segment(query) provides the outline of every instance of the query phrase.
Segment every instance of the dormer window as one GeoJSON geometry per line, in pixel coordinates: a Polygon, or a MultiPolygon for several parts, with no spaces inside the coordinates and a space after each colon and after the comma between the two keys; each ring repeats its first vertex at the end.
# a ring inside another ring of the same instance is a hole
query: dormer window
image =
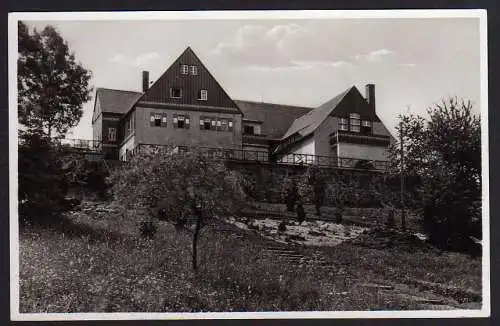
{"type": "Polygon", "coordinates": [[[198,96],[198,100],[207,101],[208,98],[208,94],[207,90],[203,89],[199,91],[198,96]]]}
{"type": "Polygon", "coordinates": [[[189,66],[184,64],[181,64],[180,67],[180,73],[183,75],[187,75],[189,71],[188,70],[189,66]]]}
{"type": "Polygon", "coordinates": [[[198,75],[198,66],[192,65],[189,68],[191,76],[192,75],[198,75]]]}
{"type": "Polygon", "coordinates": [[[182,89],[180,88],[170,88],[170,97],[173,98],[181,98],[182,96],[182,89]]]}

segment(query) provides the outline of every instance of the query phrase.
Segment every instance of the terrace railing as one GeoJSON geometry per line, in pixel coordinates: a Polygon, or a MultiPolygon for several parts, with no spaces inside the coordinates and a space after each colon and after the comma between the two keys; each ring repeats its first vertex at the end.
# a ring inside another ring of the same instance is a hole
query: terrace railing
{"type": "Polygon", "coordinates": [[[62,139],[61,141],[60,139],[60,144],[74,150],[79,151],[98,152],[102,150],[102,141],[98,140],[80,139],[62,139]]]}
{"type": "MultiPolygon", "coordinates": [[[[357,158],[352,158],[303,154],[292,153],[275,157],[270,156],[268,152],[255,150],[222,148],[200,147],[204,154],[214,159],[220,159],[229,161],[244,162],[254,162],[270,164],[302,166],[313,165],[332,168],[384,171],[388,168],[388,162],[384,161],[368,160],[357,158]]],[[[100,152],[102,149],[102,142],[90,140],[65,140],[65,142],[70,148],[86,152],[100,152]]],[[[134,156],[144,149],[154,151],[166,147],[162,145],[156,145],[142,144],[129,151],[127,157],[134,156]]],[[[179,146],[171,148],[174,152],[181,153],[187,151],[188,147],[179,146]]]]}

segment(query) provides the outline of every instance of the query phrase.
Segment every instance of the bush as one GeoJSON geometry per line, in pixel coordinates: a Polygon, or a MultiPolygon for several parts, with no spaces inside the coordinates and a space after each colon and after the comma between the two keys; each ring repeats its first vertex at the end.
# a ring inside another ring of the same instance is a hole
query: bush
{"type": "Polygon", "coordinates": [[[62,212],[70,210],[74,207],[74,203],[70,202],[66,198],[68,188],[68,184],[62,164],[61,154],[57,146],[52,143],[50,139],[42,135],[36,134],[21,134],[20,138],[18,162],[19,202],[19,213],[21,221],[33,223],[46,223],[58,218],[62,212]]]}
{"type": "Polygon", "coordinates": [[[286,232],[286,223],[285,221],[281,221],[278,226],[278,231],[282,233],[285,232],[286,232]]]}
{"type": "Polygon", "coordinates": [[[152,220],[149,220],[145,221],[141,221],[139,225],[139,230],[142,237],[151,238],[153,238],[157,231],[157,224],[152,220]]]}
{"type": "Polygon", "coordinates": [[[301,223],[305,220],[306,216],[306,215],[303,204],[298,202],[296,211],[297,215],[298,222],[301,223]]]}

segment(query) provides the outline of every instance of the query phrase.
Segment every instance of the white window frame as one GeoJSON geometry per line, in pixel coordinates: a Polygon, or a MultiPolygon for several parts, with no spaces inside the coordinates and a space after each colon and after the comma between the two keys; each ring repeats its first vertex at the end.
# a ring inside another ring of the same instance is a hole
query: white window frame
{"type": "Polygon", "coordinates": [[[194,65],[190,65],[192,66],[189,66],[189,73],[192,75],[198,75],[198,66],[194,65]]]}
{"type": "Polygon", "coordinates": [[[200,90],[199,96],[199,100],[206,101],[207,101],[208,97],[208,91],[205,89],[201,89],[203,90],[200,90]]]}
{"type": "Polygon", "coordinates": [[[181,64],[180,67],[180,73],[183,75],[188,75],[189,73],[189,66],[185,64],[181,64]]]}
{"type": "Polygon", "coordinates": [[[361,124],[363,128],[364,127],[372,127],[372,125],[371,121],[367,120],[362,120],[361,124]]]}

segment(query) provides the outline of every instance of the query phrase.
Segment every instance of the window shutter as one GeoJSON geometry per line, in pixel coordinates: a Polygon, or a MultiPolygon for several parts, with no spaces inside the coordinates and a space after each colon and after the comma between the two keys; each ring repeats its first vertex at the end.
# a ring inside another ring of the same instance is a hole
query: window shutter
{"type": "Polygon", "coordinates": [[[203,130],[204,128],[204,117],[202,116],[200,116],[199,124],[200,130],[203,130]]]}
{"type": "Polygon", "coordinates": [[[185,128],[188,129],[190,128],[190,119],[189,115],[185,115],[185,128]]]}
{"type": "Polygon", "coordinates": [[[230,119],[228,123],[229,129],[229,131],[232,131],[233,129],[233,121],[231,120],[230,119]]]}
{"type": "Polygon", "coordinates": [[[173,116],[173,120],[174,128],[178,128],[178,123],[177,125],[178,120],[177,116],[179,115],[175,114],[173,116]]]}
{"type": "Polygon", "coordinates": [[[162,114],[161,127],[166,127],[167,125],[167,114],[162,114]]]}
{"type": "Polygon", "coordinates": [[[150,113],[150,126],[153,127],[155,122],[155,115],[154,113],[150,113]]]}

